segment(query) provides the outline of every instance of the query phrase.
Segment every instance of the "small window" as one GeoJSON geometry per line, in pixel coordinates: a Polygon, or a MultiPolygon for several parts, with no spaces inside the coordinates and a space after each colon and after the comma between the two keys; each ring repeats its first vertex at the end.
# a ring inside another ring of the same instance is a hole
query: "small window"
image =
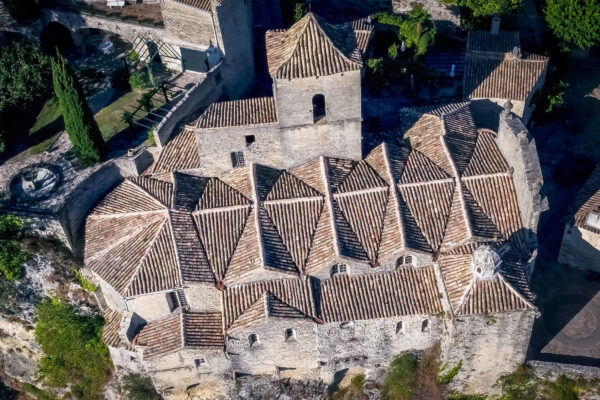
{"type": "Polygon", "coordinates": [[[294,329],[290,328],[289,328],[285,330],[285,339],[286,341],[295,340],[296,336],[294,329]]]}
{"type": "Polygon", "coordinates": [[[200,358],[193,361],[195,362],[195,366],[197,369],[201,369],[202,367],[206,366],[206,359],[202,358],[200,358]]]}
{"type": "Polygon", "coordinates": [[[396,266],[399,267],[403,265],[404,265],[404,256],[400,256],[397,260],[396,266]]]}
{"type": "Polygon", "coordinates": [[[343,329],[348,329],[354,326],[354,322],[352,321],[345,321],[340,324],[340,328],[343,329]]]}
{"type": "Polygon", "coordinates": [[[239,167],[243,167],[245,164],[244,156],[242,151],[236,151],[230,153],[231,161],[233,167],[235,168],[239,167]]]}
{"type": "Polygon", "coordinates": [[[330,272],[331,277],[332,277],[337,274],[346,274],[348,273],[348,269],[346,264],[336,264],[332,266],[330,272]]]}
{"type": "Polygon", "coordinates": [[[312,101],[313,109],[313,113],[314,123],[316,123],[326,117],[326,112],[325,99],[324,95],[320,94],[318,94],[313,97],[312,101]]]}
{"type": "Polygon", "coordinates": [[[249,343],[250,347],[252,347],[259,343],[259,338],[257,334],[250,334],[248,338],[249,339],[249,343]]]}
{"type": "Polygon", "coordinates": [[[396,334],[400,334],[400,335],[404,334],[404,330],[403,321],[399,321],[396,326],[396,334]]]}
{"type": "Polygon", "coordinates": [[[404,263],[407,264],[412,264],[413,262],[413,257],[410,255],[409,255],[405,256],[405,258],[404,263]]]}
{"type": "Polygon", "coordinates": [[[253,135],[246,135],[245,138],[245,142],[247,147],[251,145],[255,142],[255,136],[253,135]]]}
{"type": "Polygon", "coordinates": [[[429,332],[429,322],[426,318],[422,323],[422,332],[429,332]]]}
{"type": "Polygon", "coordinates": [[[168,292],[167,294],[166,292],[166,297],[170,312],[172,312],[180,306],[178,297],[177,296],[176,292],[168,292]]]}

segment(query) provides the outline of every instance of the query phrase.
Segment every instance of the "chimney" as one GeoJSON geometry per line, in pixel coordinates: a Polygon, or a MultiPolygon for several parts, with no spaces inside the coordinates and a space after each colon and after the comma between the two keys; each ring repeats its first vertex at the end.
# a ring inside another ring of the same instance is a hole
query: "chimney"
{"type": "Polygon", "coordinates": [[[492,18],[491,33],[493,35],[499,35],[500,29],[501,18],[499,16],[495,16],[492,18]]]}

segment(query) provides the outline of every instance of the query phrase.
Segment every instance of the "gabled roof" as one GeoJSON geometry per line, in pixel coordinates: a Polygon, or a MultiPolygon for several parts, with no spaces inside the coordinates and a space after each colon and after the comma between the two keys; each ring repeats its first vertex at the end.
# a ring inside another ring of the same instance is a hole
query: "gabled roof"
{"type": "Polygon", "coordinates": [[[594,232],[600,234],[600,230],[586,223],[591,212],[594,212],[600,215],[600,164],[599,164],[578,193],[575,199],[569,209],[569,217],[573,220],[571,221],[576,226],[584,228],[594,232]]]}
{"type": "Polygon", "coordinates": [[[488,53],[507,53],[512,52],[515,46],[520,52],[520,36],[518,31],[501,31],[497,34],[492,34],[488,31],[469,30],[467,38],[467,52],[488,53]]]}
{"type": "Polygon", "coordinates": [[[330,24],[314,14],[310,12],[288,30],[281,30],[267,31],[266,36],[267,59],[270,73],[273,78],[280,79],[291,79],[330,75],[355,70],[361,70],[363,63],[362,58],[371,35],[372,27],[363,21],[336,25],[330,24]]]}
{"type": "Polygon", "coordinates": [[[224,346],[224,337],[222,325],[222,314],[218,312],[176,312],[166,317],[152,322],[144,326],[134,340],[134,347],[143,348],[144,358],[149,359],[161,357],[185,348],[194,349],[207,349],[222,350],[224,346]]]}
{"type": "Polygon", "coordinates": [[[193,129],[185,129],[171,139],[161,152],[159,158],[154,165],[150,167],[149,172],[156,175],[160,174],[169,173],[173,171],[183,171],[198,168],[200,167],[200,159],[193,129]]]}

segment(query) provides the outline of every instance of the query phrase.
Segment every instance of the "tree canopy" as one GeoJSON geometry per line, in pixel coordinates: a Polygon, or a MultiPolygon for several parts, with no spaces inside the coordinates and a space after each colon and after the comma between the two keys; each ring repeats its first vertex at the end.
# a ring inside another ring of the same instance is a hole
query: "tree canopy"
{"type": "MultiPolygon", "coordinates": [[[[378,12],[371,17],[378,23],[393,26],[398,28],[398,36],[399,40],[404,42],[407,48],[414,49],[415,56],[419,56],[425,54],[428,47],[434,43],[436,32],[436,28],[428,12],[424,9],[422,5],[416,4],[409,13],[405,15],[386,12],[378,12]]],[[[397,46],[391,51],[390,58],[394,59],[398,56],[397,46]]]]}
{"type": "Polygon", "coordinates": [[[102,340],[102,332],[104,324],[103,316],[85,316],[78,314],[74,307],[56,298],[45,298],[36,307],[37,323],[35,329],[36,340],[40,345],[44,355],[40,363],[40,374],[46,384],[52,387],[65,387],[69,385],[74,396],[81,400],[95,400],[100,398],[102,394],[102,388],[110,376],[112,365],[108,349],[102,340]]]}
{"type": "Polygon", "coordinates": [[[458,5],[471,9],[475,17],[489,16],[497,14],[504,14],[515,10],[521,6],[521,0],[458,0],[458,5]]]}
{"type": "Polygon", "coordinates": [[[546,20],[557,37],[577,46],[581,48],[585,48],[600,44],[600,2],[597,0],[547,0],[547,4],[545,10],[546,16],[546,20]]]}
{"type": "Polygon", "coordinates": [[[54,90],[59,102],[61,111],[64,119],[65,127],[78,159],[85,163],[90,164],[101,161],[104,149],[104,143],[100,131],[88,104],[82,89],[74,73],[68,65],[66,59],[57,52],[56,59],[52,59],[52,67],[54,90]]]}
{"type": "Polygon", "coordinates": [[[0,53],[0,94],[0,112],[12,108],[23,108],[36,99],[36,98],[45,96],[50,90],[49,80],[50,74],[50,59],[40,51],[38,47],[32,44],[18,41],[14,41],[3,47],[0,53]]]}

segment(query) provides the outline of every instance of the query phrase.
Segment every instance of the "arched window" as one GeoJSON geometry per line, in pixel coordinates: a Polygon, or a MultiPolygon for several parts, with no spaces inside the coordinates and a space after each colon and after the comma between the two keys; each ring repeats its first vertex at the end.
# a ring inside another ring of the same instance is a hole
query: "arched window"
{"type": "Polygon", "coordinates": [[[429,332],[429,321],[426,319],[422,321],[422,332],[429,332]]]}
{"type": "Polygon", "coordinates": [[[259,338],[257,334],[250,334],[248,338],[249,339],[249,343],[250,347],[252,347],[259,343],[259,338]]]}
{"type": "Polygon", "coordinates": [[[396,326],[396,334],[404,334],[404,330],[403,321],[399,321],[396,326]]]}
{"type": "Polygon", "coordinates": [[[312,99],[313,111],[314,123],[316,123],[326,117],[326,112],[325,99],[324,95],[320,94],[316,94],[312,99]]]}

